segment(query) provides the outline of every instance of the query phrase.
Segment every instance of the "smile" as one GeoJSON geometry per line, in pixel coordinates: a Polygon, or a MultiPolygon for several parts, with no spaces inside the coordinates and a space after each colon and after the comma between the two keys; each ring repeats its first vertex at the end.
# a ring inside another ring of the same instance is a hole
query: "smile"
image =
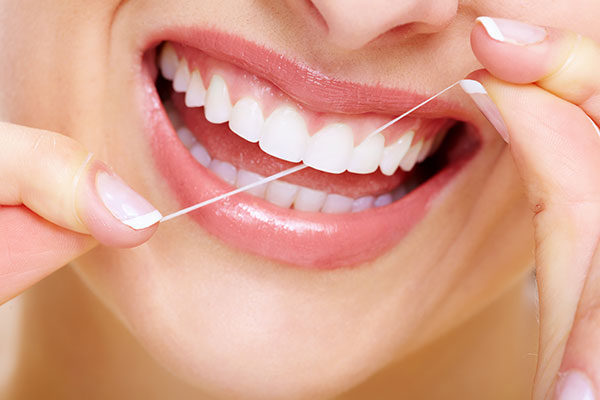
{"type": "MultiPolygon", "coordinates": [[[[163,40],[145,59],[149,114],[153,132],[152,143],[157,163],[183,206],[188,206],[302,163],[310,167],[291,176],[255,188],[247,192],[195,212],[190,216],[209,232],[235,247],[264,257],[296,266],[323,269],[353,266],[372,260],[399,241],[424,217],[433,199],[480,148],[476,132],[470,125],[460,122],[452,106],[438,102],[422,115],[408,117],[379,134],[368,135],[405,109],[377,103],[377,96],[390,99],[389,89],[352,84],[332,86],[331,79],[314,80],[312,71],[256,45],[231,36],[213,32],[200,32],[196,35],[163,40]],[[347,100],[357,94],[369,97],[352,102],[347,100]],[[319,88],[311,93],[311,85],[319,88]]],[[[409,106],[417,104],[420,96],[398,92],[409,106]]]]}

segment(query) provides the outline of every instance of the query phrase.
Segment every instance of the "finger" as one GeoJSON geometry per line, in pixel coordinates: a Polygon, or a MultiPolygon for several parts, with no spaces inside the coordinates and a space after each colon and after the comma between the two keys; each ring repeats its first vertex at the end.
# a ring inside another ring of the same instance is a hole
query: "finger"
{"type": "Polygon", "coordinates": [[[0,304],[4,303],[78,256],[87,251],[96,243],[92,237],[61,228],[43,219],[23,206],[14,207],[0,207],[0,265],[4,266],[0,270],[0,304]]]}
{"type": "Polygon", "coordinates": [[[535,213],[534,220],[535,227],[537,280],[540,299],[540,343],[534,395],[534,399],[545,399],[552,395],[555,379],[564,354],[567,338],[571,329],[589,267],[600,236],[600,179],[597,172],[600,168],[600,139],[585,113],[578,107],[535,85],[517,85],[503,82],[484,71],[477,71],[462,86],[483,112],[510,144],[510,149],[523,181],[530,204],[535,213]]]}
{"type": "Polygon", "coordinates": [[[161,216],[153,206],[128,186],[102,162],[96,160],[76,142],[69,138],[55,133],[0,123],[0,137],[2,141],[0,148],[0,180],[2,187],[0,194],[0,205],[16,205],[23,204],[36,213],[52,223],[76,232],[89,233],[105,245],[117,247],[130,247],[143,243],[152,235],[161,216]]]}
{"type": "Polygon", "coordinates": [[[534,83],[564,99],[580,106],[598,123],[600,119],[600,80],[597,75],[600,65],[600,46],[589,38],[568,31],[531,25],[511,20],[480,17],[471,35],[471,42],[474,53],[486,69],[501,80],[514,83],[534,83]]]}

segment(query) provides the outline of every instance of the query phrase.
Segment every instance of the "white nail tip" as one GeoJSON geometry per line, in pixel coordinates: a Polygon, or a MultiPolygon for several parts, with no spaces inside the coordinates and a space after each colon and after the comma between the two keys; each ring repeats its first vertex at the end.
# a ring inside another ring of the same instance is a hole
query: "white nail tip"
{"type": "Polygon", "coordinates": [[[232,106],[231,103],[228,88],[223,78],[218,75],[213,75],[206,94],[205,105],[205,116],[208,121],[215,124],[218,124],[226,122],[230,119],[232,106]]]}
{"type": "Polygon", "coordinates": [[[162,214],[157,210],[156,210],[149,213],[123,221],[122,223],[136,230],[140,230],[145,229],[159,222],[162,218],[162,214]]]}
{"type": "Polygon", "coordinates": [[[505,42],[507,40],[503,34],[496,23],[493,18],[483,16],[477,18],[476,21],[482,24],[488,35],[493,39],[501,42],[505,42]]]}
{"type": "Polygon", "coordinates": [[[353,143],[353,134],[352,130],[347,124],[337,123],[326,126],[309,139],[308,146],[303,158],[304,164],[319,170],[330,173],[341,173],[345,171],[348,166],[354,148],[353,143]]]}
{"type": "Polygon", "coordinates": [[[465,79],[460,81],[460,85],[464,92],[468,94],[484,94],[488,95],[486,90],[480,82],[473,80],[469,79],[465,79]]]}

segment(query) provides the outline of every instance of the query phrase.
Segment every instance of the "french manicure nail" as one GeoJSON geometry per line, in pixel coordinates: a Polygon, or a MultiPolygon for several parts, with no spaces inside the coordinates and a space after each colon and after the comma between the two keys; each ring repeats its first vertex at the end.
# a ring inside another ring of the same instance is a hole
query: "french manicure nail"
{"type": "Polygon", "coordinates": [[[498,108],[489,96],[488,93],[481,83],[475,80],[465,79],[460,82],[460,85],[464,92],[468,94],[482,113],[496,129],[505,142],[509,143],[509,136],[507,127],[501,114],[498,108]]]}
{"type": "Polygon", "coordinates": [[[547,36],[547,32],[545,28],[539,26],[527,24],[522,22],[508,19],[485,17],[480,17],[475,20],[480,23],[491,38],[500,42],[521,45],[530,45],[543,42],[547,36]]]}
{"type": "Polygon", "coordinates": [[[157,210],[146,200],[132,189],[121,179],[117,176],[104,171],[99,171],[96,177],[96,188],[103,203],[113,216],[126,225],[136,230],[145,229],[159,222],[162,217],[161,213],[157,210]]]}
{"type": "Polygon", "coordinates": [[[587,376],[580,372],[575,370],[571,370],[561,375],[561,376],[556,386],[555,400],[595,400],[595,396],[592,387],[591,382],[587,376]]]}

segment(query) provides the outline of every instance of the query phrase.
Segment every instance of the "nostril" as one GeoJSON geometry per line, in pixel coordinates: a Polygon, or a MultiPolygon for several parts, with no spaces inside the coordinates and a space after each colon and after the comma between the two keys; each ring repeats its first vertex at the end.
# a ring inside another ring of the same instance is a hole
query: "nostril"
{"type": "Polygon", "coordinates": [[[315,5],[312,0],[305,0],[305,3],[310,16],[315,20],[318,25],[319,25],[327,32],[329,31],[329,27],[326,20],[319,10],[315,5]]]}

